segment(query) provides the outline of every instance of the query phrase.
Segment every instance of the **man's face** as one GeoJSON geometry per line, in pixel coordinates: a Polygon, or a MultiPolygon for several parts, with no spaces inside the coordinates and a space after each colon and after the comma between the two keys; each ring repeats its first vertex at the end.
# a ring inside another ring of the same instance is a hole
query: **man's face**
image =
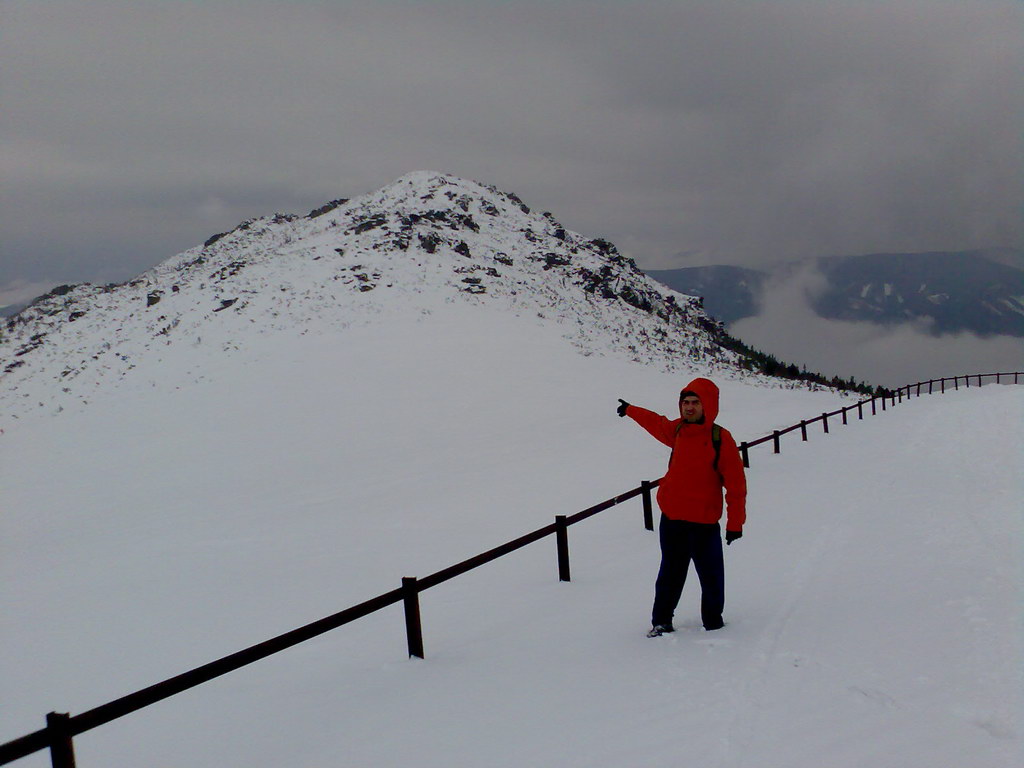
{"type": "Polygon", "coordinates": [[[702,405],[700,399],[694,395],[688,395],[680,401],[681,416],[684,422],[691,423],[697,423],[702,419],[704,414],[702,405]]]}

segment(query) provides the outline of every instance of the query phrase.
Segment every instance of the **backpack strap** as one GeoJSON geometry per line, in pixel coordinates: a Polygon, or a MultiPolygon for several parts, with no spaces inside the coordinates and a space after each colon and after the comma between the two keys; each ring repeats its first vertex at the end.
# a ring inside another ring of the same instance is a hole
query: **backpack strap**
{"type": "Polygon", "coordinates": [[[721,427],[717,423],[713,423],[712,428],[712,441],[714,452],[713,468],[719,475],[721,478],[721,473],[719,470],[719,462],[721,451],[721,427]]]}

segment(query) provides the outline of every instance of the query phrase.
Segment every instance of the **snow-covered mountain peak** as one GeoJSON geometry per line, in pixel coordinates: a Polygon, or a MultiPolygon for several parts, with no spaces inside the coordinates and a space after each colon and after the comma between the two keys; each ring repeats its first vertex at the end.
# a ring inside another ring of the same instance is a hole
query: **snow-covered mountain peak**
{"type": "Polygon", "coordinates": [[[253,346],[267,334],[337,331],[395,317],[423,318],[451,306],[476,307],[545,323],[584,353],[612,354],[669,368],[747,375],[740,359],[721,345],[722,331],[702,310],[698,299],[675,293],[648,278],[609,242],[569,231],[549,213],[535,213],[516,194],[442,173],[417,171],[363,197],[334,199],[304,216],[280,213],[252,219],[162,263],[126,284],[61,286],[7,322],[0,340],[0,403],[8,415],[88,400],[120,381],[147,376],[156,382],[172,366],[169,356],[190,350],[191,368],[199,371],[204,353],[222,354],[253,346]]]}
{"type": "Polygon", "coordinates": [[[530,213],[518,197],[494,187],[441,172],[422,170],[412,172],[401,177],[377,191],[364,197],[370,201],[376,201],[389,207],[407,207],[411,210],[418,208],[427,209],[445,205],[444,200],[461,206],[485,198],[492,204],[500,205],[507,202],[526,213],[530,213]]]}

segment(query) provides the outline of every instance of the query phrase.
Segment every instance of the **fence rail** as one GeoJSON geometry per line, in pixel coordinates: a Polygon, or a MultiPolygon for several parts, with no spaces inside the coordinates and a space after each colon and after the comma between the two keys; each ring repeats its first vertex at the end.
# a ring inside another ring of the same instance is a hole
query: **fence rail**
{"type": "MultiPolygon", "coordinates": [[[[418,595],[422,592],[549,536],[555,535],[559,581],[570,581],[568,527],[638,496],[642,496],[644,525],[647,530],[654,530],[652,492],[661,481],[645,481],[638,487],[569,516],[558,515],[554,522],[492,549],[422,578],[403,577],[402,586],[329,616],[74,716],[64,713],[51,712],[46,717],[46,727],[0,745],[0,766],[49,748],[53,768],[75,768],[73,737],[236,670],[399,602],[404,603],[409,657],[425,658],[418,595]]],[[[1024,372],[1001,372],[950,377],[909,384],[793,425],[739,445],[744,465],[750,467],[750,448],[771,442],[775,454],[781,453],[781,436],[800,430],[802,440],[808,440],[808,426],[821,421],[824,434],[829,434],[829,419],[840,416],[844,425],[848,424],[848,414],[856,411],[858,420],[863,420],[867,406],[875,416],[880,403],[882,411],[922,394],[946,393],[946,382],[952,382],[954,392],[959,389],[961,378],[965,387],[983,385],[984,378],[993,378],[997,384],[1012,376],[1015,385],[1024,372]]]]}
{"type": "Polygon", "coordinates": [[[1009,384],[1009,377],[1013,377],[1013,384],[1019,384],[1024,372],[997,372],[999,373],[973,374],[929,380],[906,385],[894,390],[887,390],[882,393],[830,412],[825,412],[814,418],[805,420],[752,441],[741,443],[739,447],[744,460],[744,466],[749,467],[749,449],[768,442],[772,442],[775,454],[781,453],[781,437],[799,429],[804,442],[808,439],[807,427],[818,422],[822,423],[824,433],[829,434],[829,419],[837,416],[841,416],[843,425],[848,424],[849,414],[856,410],[858,419],[863,420],[865,408],[870,405],[872,415],[877,415],[879,407],[883,411],[902,403],[904,398],[919,397],[923,394],[945,393],[947,382],[952,382],[952,390],[958,390],[962,379],[965,388],[969,388],[973,379],[976,387],[983,386],[983,380],[987,378],[994,379],[994,383],[1002,384],[1005,376],[1009,384]],[[922,387],[928,387],[927,392],[922,391],[922,387]]]}

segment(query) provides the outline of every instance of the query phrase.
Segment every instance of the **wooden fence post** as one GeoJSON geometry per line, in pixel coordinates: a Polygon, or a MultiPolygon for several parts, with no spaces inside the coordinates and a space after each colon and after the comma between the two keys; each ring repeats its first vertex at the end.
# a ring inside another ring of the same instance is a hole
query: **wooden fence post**
{"type": "Polygon", "coordinates": [[[876,398],[877,397],[873,396],[871,401],[872,415],[876,415],[877,413],[876,398]]]}
{"type": "Polygon", "coordinates": [[[748,443],[745,441],[740,444],[740,449],[743,461],[743,465],[746,469],[750,467],[749,458],[749,448],[748,443]]]}
{"type": "Polygon", "coordinates": [[[954,390],[957,391],[958,391],[958,377],[954,377],[954,390]]]}
{"type": "Polygon", "coordinates": [[[887,404],[888,396],[883,394],[882,399],[881,397],[882,405],[882,409],[884,412],[887,408],[887,404]]]}
{"type": "Polygon", "coordinates": [[[421,621],[418,596],[419,590],[416,577],[402,577],[402,587],[404,591],[404,603],[406,623],[408,649],[410,658],[415,657],[423,659],[424,655],[421,621]]]}
{"type": "Polygon", "coordinates": [[[933,386],[934,380],[930,380],[928,383],[928,388],[929,386],[928,393],[929,395],[933,393],[933,386]]]}
{"type": "Polygon", "coordinates": [[[808,439],[806,425],[806,421],[802,419],[800,423],[802,440],[807,441],[808,439]]]}
{"type": "Polygon", "coordinates": [[[645,529],[649,531],[654,531],[653,518],[653,509],[651,493],[651,483],[645,480],[641,482],[642,491],[643,513],[645,529]]]}
{"type": "Polygon", "coordinates": [[[843,426],[848,424],[847,415],[847,407],[842,408],[842,422],[843,426]]]}
{"type": "Polygon", "coordinates": [[[941,380],[941,389],[940,394],[944,394],[945,392],[945,383],[946,379],[944,376],[941,380]]]}
{"type": "Polygon", "coordinates": [[[863,407],[862,409],[863,404],[862,402],[858,402],[857,406],[858,414],[858,418],[859,420],[863,420],[863,407]]]}
{"type": "Polygon", "coordinates": [[[825,434],[829,434],[828,417],[828,413],[823,413],[822,416],[823,429],[825,434]]]}
{"type": "Polygon", "coordinates": [[[565,515],[558,515],[555,517],[556,531],[556,540],[558,561],[559,581],[567,582],[571,581],[570,573],[567,528],[567,519],[565,515]]]}
{"type": "Polygon", "coordinates": [[[780,434],[778,430],[774,430],[773,435],[774,453],[778,455],[781,451],[780,444],[780,434]]]}
{"type": "Polygon", "coordinates": [[[75,761],[70,721],[70,714],[52,712],[46,715],[47,728],[49,732],[51,760],[53,768],[75,768],[75,761]]]}

